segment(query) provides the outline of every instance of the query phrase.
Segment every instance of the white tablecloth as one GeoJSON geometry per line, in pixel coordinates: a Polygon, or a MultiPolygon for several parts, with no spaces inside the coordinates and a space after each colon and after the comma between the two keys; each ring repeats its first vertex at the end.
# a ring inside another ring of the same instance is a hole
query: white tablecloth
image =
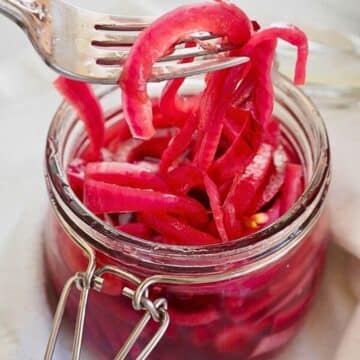
{"type": "MultiPolygon", "coordinates": [[[[41,218],[43,201],[46,197],[42,169],[44,145],[48,126],[60,99],[52,87],[51,81],[55,76],[38,58],[23,34],[5,18],[0,18],[0,33],[2,37],[2,48],[0,52],[0,273],[0,359],[40,359],[50,324],[50,314],[44,297],[39,238],[39,222],[41,218]]],[[[337,354],[337,360],[358,360],[360,356],[360,340],[354,328],[360,325],[360,308],[356,308],[357,298],[360,298],[360,266],[350,252],[360,258],[360,171],[358,167],[358,156],[360,135],[359,106],[355,105],[351,108],[333,110],[321,109],[328,126],[334,155],[334,179],[329,202],[334,218],[331,224],[335,242],[348,251],[341,250],[337,245],[333,245],[324,283],[319,296],[303,330],[286,352],[279,357],[283,360],[311,359],[318,360],[330,360],[337,354]],[[351,344],[359,344],[354,349],[351,344]],[[345,340],[342,339],[346,328],[345,340]]],[[[360,11],[358,0],[350,0],[339,2],[335,0],[319,1],[303,0],[300,7],[297,1],[280,1],[262,2],[245,0],[237,2],[254,17],[317,24],[333,28],[343,26],[348,30],[359,33],[360,11]]],[[[193,1],[103,1],[78,1],[78,4],[101,10],[107,10],[125,14],[156,14],[177,4],[193,1]]],[[[57,359],[65,359],[65,354],[57,354],[57,359]]]]}

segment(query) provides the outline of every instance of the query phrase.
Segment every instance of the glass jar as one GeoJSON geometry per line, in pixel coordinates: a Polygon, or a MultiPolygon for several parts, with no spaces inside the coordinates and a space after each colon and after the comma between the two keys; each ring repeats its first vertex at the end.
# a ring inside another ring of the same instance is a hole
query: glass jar
{"type": "MultiPolygon", "coordinates": [[[[70,161],[87,143],[83,127],[68,104],[62,104],[55,116],[50,128],[46,149],[46,178],[52,207],[44,227],[47,271],[55,292],[58,296],[68,280],[61,302],[66,308],[67,317],[75,322],[80,294],[69,289],[75,284],[81,291],[80,311],[78,316],[75,348],[81,344],[81,329],[86,312],[84,338],[96,354],[96,358],[113,358],[143,315],[138,341],[130,349],[129,357],[135,359],[156,332],[152,345],[162,338],[148,357],[152,359],[261,359],[270,357],[288,342],[296,333],[313,299],[319,284],[325,260],[328,240],[326,218],[322,211],[330,179],[330,157],[328,140],[324,123],[312,103],[302,92],[283,77],[276,76],[274,81],[276,89],[276,103],[274,114],[280,119],[284,144],[295,150],[304,166],[307,185],[305,191],[290,211],[270,226],[250,236],[219,245],[187,247],[154,243],[122,233],[102,221],[86,209],[70,188],[65,175],[65,170],[70,161]],[[161,336],[169,318],[170,322],[165,334],[161,336]]],[[[119,103],[118,89],[110,89],[101,94],[102,107],[107,111],[107,127],[111,128],[123,119],[121,111],[114,105],[119,103]]],[[[54,333],[50,342],[54,343],[61,315],[61,306],[57,313],[54,333]]]]}

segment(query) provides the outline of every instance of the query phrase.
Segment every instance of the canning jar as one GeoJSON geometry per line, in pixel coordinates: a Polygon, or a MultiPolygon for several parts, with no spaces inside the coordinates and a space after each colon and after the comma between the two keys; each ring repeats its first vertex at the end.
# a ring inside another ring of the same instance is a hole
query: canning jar
{"type": "MultiPolygon", "coordinates": [[[[325,259],[328,240],[325,214],[323,209],[330,178],[330,157],[328,139],[324,123],[310,100],[286,79],[278,75],[274,79],[276,98],[274,114],[280,121],[283,145],[296,153],[304,168],[306,187],[302,195],[291,209],[274,223],[258,232],[240,239],[216,245],[188,247],[154,243],[118,231],[87,210],[71,189],[66,178],[66,169],[69,163],[87,144],[85,131],[72,109],[65,103],[60,106],[50,127],[46,148],[46,178],[51,206],[44,227],[47,273],[55,293],[59,296],[64,288],[56,316],[53,332],[48,349],[48,356],[52,351],[62,315],[62,307],[66,308],[65,317],[74,323],[77,317],[74,352],[79,354],[84,325],[83,346],[91,347],[97,358],[113,359],[122,346],[126,344],[118,358],[144,358],[148,355],[150,359],[264,359],[272,356],[295,335],[314,297],[320,281],[325,259]],[[129,338],[130,334],[136,326],[138,331],[129,338]]],[[[106,89],[99,97],[107,115],[106,127],[111,130],[123,118],[119,105],[119,89],[106,89]]]]}

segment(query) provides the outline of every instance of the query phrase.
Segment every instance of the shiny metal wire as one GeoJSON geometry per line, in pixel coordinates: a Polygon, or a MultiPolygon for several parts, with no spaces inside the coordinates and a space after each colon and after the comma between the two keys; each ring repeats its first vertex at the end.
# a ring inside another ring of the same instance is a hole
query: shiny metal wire
{"type": "MultiPolygon", "coordinates": [[[[69,236],[74,242],[86,255],[88,259],[88,265],[85,272],[79,272],[75,274],[66,282],[59,299],[53,322],[52,330],[48,342],[44,358],[46,360],[51,360],[53,357],[60,329],[70,292],[75,286],[80,292],[80,299],[78,307],[77,316],[73,341],[72,356],[72,360],[79,360],[80,358],[86,312],[87,302],[90,290],[94,290],[101,292],[105,274],[112,274],[128,281],[135,285],[136,289],[141,286],[142,282],[138,277],[126,271],[114,266],[107,265],[95,270],[95,252],[86,242],[86,241],[76,234],[68,224],[56,206],[54,206],[55,211],[61,224],[69,236]]],[[[159,342],[165,333],[170,322],[170,318],[167,309],[167,303],[166,299],[162,298],[157,299],[153,302],[149,297],[148,287],[141,287],[141,297],[134,310],[138,311],[143,310],[145,313],[117,354],[114,360],[124,360],[129,353],[150,320],[160,323],[158,329],[137,358],[137,360],[145,360],[159,342]]],[[[138,290],[133,290],[125,286],[123,290],[123,295],[133,300],[138,290]]]]}

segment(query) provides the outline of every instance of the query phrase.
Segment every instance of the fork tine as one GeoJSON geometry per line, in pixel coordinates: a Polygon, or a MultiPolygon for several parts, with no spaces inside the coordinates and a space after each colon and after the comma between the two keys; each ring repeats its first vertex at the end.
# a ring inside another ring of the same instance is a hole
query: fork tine
{"type": "MultiPolygon", "coordinates": [[[[186,58],[205,56],[211,54],[216,54],[228,51],[235,47],[229,45],[227,46],[221,46],[215,47],[210,51],[199,47],[193,48],[188,48],[176,49],[172,54],[165,56],[158,60],[160,62],[164,62],[180,60],[186,58]]],[[[100,49],[96,48],[95,51],[96,63],[104,65],[121,65],[125,62],[130,50],[126,49],[122,50],[113,50],[100,49]]]]}
{"type": "Polygon", "coordinates": [[[220,46],[214,46],[211,50],[207,49],[204,49],[200,47],[189,48],[177,49],[172,53],[162,58],[158,61],[162,62],[180,60],[186,58],[196,57],[203,56],[210,54],[216,54],[229,51],[230,50],[234,49],[234,46],[230,45],[224,45],[220,46]]]}
{"type": "MultiPolygon", "coordinates": [[[[129,46],[133,44],[137,39],[140,33],[135,32],[133,33],[119,32],[99,31],[94,33],[93,45],[100,47],[116,47],[129,46]]],[[[178,44],[183,44],[187,42],[195,40],[204,41],[219,39],[220,38],[218,35],[214,35],[207,33],[196,33],[186,38],[179,41],[178,44]]]]}
{"type": "Polygon", "coordinates": [[[140,31],[149,26],[152,22],[154,18],[146,17],[125,17],[109,15],[102,14],[102,15],[97,14],[95,23],[94,28],[98,30],[113,31],[140,31]]]}
{"type": "MultiPolygon", "coordinates": [[[[231,67],[243,64],[249,61],[249,58],[245,57],[226,57],[217,55],[213,55],[212,58],[191,63],[183,64],[176,64],[164,66],[160,65],[153,67],[152,75],[148,81],[151,82],[160,82],[162,81],[180,77],[187,77],[197,75],[231,67]]],[[[77,74],[69,73],[67,75],[76,79],[99,84],[116,84],[121,74],[122,67],[111,67],[96,65],[97,69],[93,74],[91,78],[77,74]]]]}
{"type": "Polygon", "coordinates": [[[99,47],[114,47],[129,46],[133,44],[135,42],[139,35],[138,33],[130,33],[132,34],[121,32],[100,32],[101,36],[99,36],[99,32],[95,32],[95,36],[93,37],[92,44],[99,47]]]}
{"type": "MultiPolygon", "coordinates": [[[[216,56],[210,59],[202,60],[197,62],[184,64],[177,64],[165,66],[154,66],[152,74],[148,81],[151,82],[159,82],[175,78],[194,76],[243,64],[250,60],[246,57],[224,57],[216,56]]],[[[96,65],[93,66],[97,66],[97,70],[93,72],[91,78],[86,74],[67,72],[66,76],[73,78],[77,80],[85,81],[90,83],[112,85],[117,84],[119,78],[120,78],[122,67],[111,67],[96,65]]]]}
{"type": "Polygon", "coordinates": [[[204,60],[197,62],[180,64],[176,64],[168,66],[164,66],[154,67],[152,75],[149,80],[151,82],[158,82],[175,78],[193,76],[215,71],[243,64],[249,61],[249,58],[245,57],[222,57],[218,56],[211,59],[204,60]]]}

